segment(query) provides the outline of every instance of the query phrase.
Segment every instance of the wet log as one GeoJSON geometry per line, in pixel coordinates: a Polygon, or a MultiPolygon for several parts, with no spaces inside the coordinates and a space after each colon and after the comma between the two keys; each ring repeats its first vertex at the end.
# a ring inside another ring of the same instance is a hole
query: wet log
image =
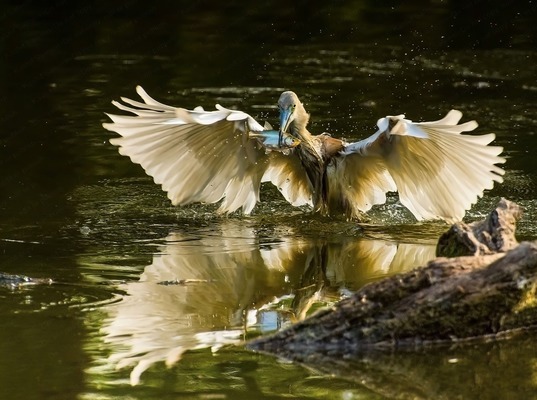
{"type": "MultiPolygon", "coordinates": [[[[321,310],[309,318],[271,336],[255,339],[247,345],[251,349],[272,353],[288,359],[304,362],[318,360],[320,355],[327,357],[336,357],[356,355],[384,349],[406,349],[478,338],[505,336],[512,332],[537,326],[537,242],[524,242],[517,246],[514,236],[516,221],[520,215],[520,209],[512,203],[503,200],[485,221],[468,226],[449,236],[452,240],[474,245],[482,255],[463,256],[452,258],[441,257],[429,262],[426,266],[367,285],[348,298],[327,309],[321,310]],[[495,245],[497,253],[491,254],[495,245]]],[[[447,247],[458,251],[453,241],[447,247]]]]}
{"type": "Polygon", "coordinates": [[[475,256],[505,252],[514,248],[518,245],[515,235],[516,227],[516,222],[520,219],[522,212],[521,208],[516,204],[507,200],[502,198],[495,209],[483,221],[478,221],[468,224],[461,222],[453,224],[449,230],[440,237],[437,246],[437,256],[451,257],[464,256],[475,256]]]}

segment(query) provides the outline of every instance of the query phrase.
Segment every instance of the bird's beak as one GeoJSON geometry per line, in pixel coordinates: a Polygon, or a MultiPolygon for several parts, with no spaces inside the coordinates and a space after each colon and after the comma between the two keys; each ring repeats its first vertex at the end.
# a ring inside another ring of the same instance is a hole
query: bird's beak
{"type": "Polygon", "coordinates": [[[281,146],[282,141],[283,137],[283,134],[287,132],[291,119],[292,112],[289,108],[287,109],[282,109],[280,112],[280,120],[279,141],[279,145],[281,146]]]}

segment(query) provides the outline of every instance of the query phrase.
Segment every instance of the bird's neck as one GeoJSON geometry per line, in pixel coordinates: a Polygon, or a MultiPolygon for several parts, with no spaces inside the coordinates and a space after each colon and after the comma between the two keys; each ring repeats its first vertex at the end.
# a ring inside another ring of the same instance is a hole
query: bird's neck
{"type": "Polygon", "coordinates": [[[307,122],[305,123],[298,121],[294,120],[296,121],[293,121],[290,127],[291,134],[296,137],[302,141],[307,142],[311,142],[313,138],[313,135],[306,129],[307,122]]]}
{"type": "Polygon", "coordinates": [[[300,104],[297,109],[294,113],[295,116],[290,126],[291,133],[300,139],[307,140],[311,139],[311,135],[307,129],[307,126],[309,122],[310,115],[305,111],[300,104]]]}

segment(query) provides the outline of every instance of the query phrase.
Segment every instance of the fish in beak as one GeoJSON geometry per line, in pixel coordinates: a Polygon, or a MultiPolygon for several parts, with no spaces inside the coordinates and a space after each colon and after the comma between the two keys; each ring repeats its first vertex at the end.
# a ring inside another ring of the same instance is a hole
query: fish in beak
{"type": "Polygon", "coordinates": [[[249,133],[249,137],[257,139],[260,144],[267,149],[271,150],[280,151],[284,151],[295,147],[300,144],[300,140],[286,133],[282,133],[281,131],[271,130],[263,130],[265,131],[251,132],[249,133]]]}

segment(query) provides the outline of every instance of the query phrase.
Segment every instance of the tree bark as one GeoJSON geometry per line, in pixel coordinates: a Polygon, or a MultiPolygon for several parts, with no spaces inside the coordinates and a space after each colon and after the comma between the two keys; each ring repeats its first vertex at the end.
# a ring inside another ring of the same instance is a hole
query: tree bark
{"type": "Polygon", "coordinates": [[[521,208],[516,204],[507,200],[502,198],[495,209],[482,221],[478,221],[468,224],[461,222],[455,224],[445,233],[440,238],[437,245],[437,256],[451,257],[464,256],[475,256],[505,252],[514,248],[518,245],[515,235],[516,227],[516,223],[520,218],[522,214],[521,208]]]}
{"type": "Polygon", "coordinates": [[[361,354],[374,350],[415,347],[477,338],[505,336],[514,330],[530,328],[537,325],[537,242],[527,242],[517,245],[514,235],[516,222],[520,215],[520,207],[502,199],[497,208],[483,221],[468,225],[458,224],[441,238],[442,247],[456,253],[472,250],[475,255],[450,258],[441,257],[429,262],[426,266],[367,285],[348,298],[328,309],[321,310],[309,318],[271,336],[259,338],[250,342],[247,347],[255,350],[273,353],[288,359],[304,362],[313,359],[361,354]]]}

